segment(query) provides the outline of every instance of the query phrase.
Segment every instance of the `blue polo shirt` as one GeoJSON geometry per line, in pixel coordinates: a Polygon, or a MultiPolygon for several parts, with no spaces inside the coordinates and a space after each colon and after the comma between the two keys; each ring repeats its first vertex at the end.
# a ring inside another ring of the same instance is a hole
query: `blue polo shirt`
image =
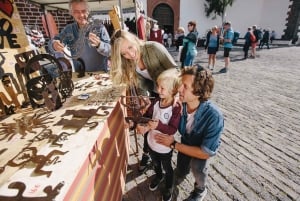
{"type": "Polygon", "coordinates": [[[229,39],[232,41],[230,42],[224,42],[224,47],[227,48],[232,48],[233,45],[232,42],[234,38],[234,32],[232,28],[228,28],[230,29],[226,30],[226,32],[224,36],[224,40],[229,39]]]}

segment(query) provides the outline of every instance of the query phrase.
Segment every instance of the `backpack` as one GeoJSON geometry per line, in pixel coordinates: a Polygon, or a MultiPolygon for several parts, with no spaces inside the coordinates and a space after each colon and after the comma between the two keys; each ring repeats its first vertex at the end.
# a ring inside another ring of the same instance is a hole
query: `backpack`
{"type": "Polygon", "coordinates": [[[232,42],[232,43],[234,46],[237,42],[239,38],[240,34],[240,32],[234,31],[234,36],[232,42]]]}
{"type": "Polygon", "coordinates": [[[263,32],[260,30],[256,30],[257,32],[257,39],[260,40],[263,38],[263,32]]]}
{"type": "Polygon", "coordinates": [[[256,38],[253,32],[250,32],[250,40],[252,43],[256,42],[256,38]]]}

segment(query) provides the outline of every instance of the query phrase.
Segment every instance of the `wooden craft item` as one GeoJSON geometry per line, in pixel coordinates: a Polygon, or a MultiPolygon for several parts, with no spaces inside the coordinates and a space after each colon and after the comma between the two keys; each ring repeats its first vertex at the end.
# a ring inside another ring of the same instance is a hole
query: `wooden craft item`
{"type": "MultiPolygon", "coordinates": [[[[29,102],[29,98],[27,92],[24,81],[24,79],[26,83],[27,81],[27,80],[25,76],[25,68],[26,64],[29,60],[31,58],[35,55],[36,55],[34,51],[33,50],[29,51],[21,53],[14,55],[15,59],[17,63],[15,65],[15,70],[19,84],[21,88],[22,93],[24,97],[24,101],[27,103],[29,102]]],[[[40,64],[36,64],[34,65],[38,65],[40,64]]]]}
{"type": "MultiPolygon", "coordinates": [[[[18,154],[12,159],[7,162],[6,166],[16,167],[20,167],[24,165],[29,162],[33,162],[36,166],[34,170],[35,174],[47,175],[45,176],[50,177],[52,171],[48,171],[42,170],[43,167],[47,165],[59,163],[60,161],[58,156],[51,160],[51,157],[55,155],[63,155],[67,153],[69,151],[63,152],[59,150],[53,150],[45,156],[46,155],[37,155],[37,148],[35,147],[26,147],[18,154]]],[[[2,166],[0,174],[4,171],[5,167],[3,167],[2,166]]]]}
{"type": "Polygon", "coordinates": [[[146,124],[153,119],[144,117],[143,116],[141,112],[147,105],[148,104],[144,98],[145,97],[139,96],[121,96],[121,104],[127,108],[128,108],[131,116],[129,116],[125,117],[126,122],[130,124],[133,123],[130,129],[135,129],[138,123],[139,124],[146,124]]]}
{"type": "Polygon", "coordinates": [[[68,136],[73,135],[66,132],[63,132],[57,135],[58,134],[53,134],[51,129],[45,129],[37,135],[31,140],[30,141],[31,143],[34,142],[46,140],[53,145],[56,146],[62,147],[64,145],[59,143],[60,142],[62,142],[68,140],[68,136]]]}
{"type": "Polygon", "coordinates": [[[14,196],[4,196],[0,195],[0,201],[54,201],[56,196],[60,193],[61,189],[64,185],[64,182],[61,182],[57,184],[53,189],[53,187],[49,185],[44,188],[43,190],[46,195],[47,196],[35,197],[24,197],[23,194],[24,193],[26,189],[26,185],[22,182],[18,182],[20,181],[16,182],[13,182],[8,185],[8,188],[11,189],[15,189],[18,191],[16,195],[14,196]]]}
{"type": "Polygon", "coordinates": [[[0,130],[0,140],[8,139],[8,141],[12,139],[15,135],[19,134],[23,137],[20,138],[24,138],[27,134],[27,132],[32,133],[37,133],[32,129],[39,128],[47,128],[47,124],[52,123],[51,119],[55,118],[50,116],[50,114],[46,113],[46,111],[41,110],[36,112],[31,116],[29,115],[24,115],[17,119],[14,119],[15,122],[11,123],[1,123],[0,130]]]}
{"type": "Polygon", "coordinates": [[[84,110],[86,109],[74,110],[66,110],[64,114],[61,115],[62,117],[71,115],[76,118],[88,118],[88,119],[92,117],[93,116],[107,116],[109,113],[108,109],[112,109],[114,107],[110,106],[101,106],[96,109],[92,109],[84,110]],[[104,110],[104,114],[100,114],[96,113],[100,110],[104,110]]]}
{"type": "Polygon", "coordinates": [[[35,69],[35,63],[39,63],[41,61],[47,60],[56,66],[59,73],[64,69],[57,59],[51,55],[47,54],[39,54],[31,58],[27,63],[25,67],[25,76],[28,81],[26,85],[29,98],[33,108],[41,107],[45,104],[51,112],[52,110],[60,108],[62,105],[61,99],[58,94],[55,80],[50,75],[45,67],[40,64],[39,69],[35,69]],[[40,75],[35,77],[32,76],[32,71],[38,71],[40,75]],[[49,99],[47,98],[44,97],[49,97],[49,99]]]}
{"type": "Polygon", "coordinates": [[[4,88],[7,92],[11,98],[12,99],[12,103],[14,103],[15,107],[20,108],[21,105],[20,104],[18,100],[17,94],[15,92],[11,83],[9,76],[3,76],[2,79],[2,83],[4,87],[4,88]]]}
{"type": "Polygon", "coordinates": [[[74,84],[72,80],[72,68],[71,64],[68,59],[67,59],[63,57],[57,59],[59,60],[58,61],[64,65],[61,65],[66,67],[66,69],[59,69],[59,78],[60,80],[59,84],[58,89],[63,99],[64,102],[65,100],[65,99],[71,96],[74,89],[74,84]]]}
{"type": "Polygon", "coordinates": [[[63,126],[63,128],[70,128],[75,129],[75,132],[77,132],[82,128],[87,126],[88,127],[91,129],[97,126],[98,124],[98,122],[93,122],[89,123],[87,122],[89,118],[77,118],[79,119],[72,118],[71,120],[67,119],[62,119],[58,121],[55,125],[59,126],[63,126]]]}

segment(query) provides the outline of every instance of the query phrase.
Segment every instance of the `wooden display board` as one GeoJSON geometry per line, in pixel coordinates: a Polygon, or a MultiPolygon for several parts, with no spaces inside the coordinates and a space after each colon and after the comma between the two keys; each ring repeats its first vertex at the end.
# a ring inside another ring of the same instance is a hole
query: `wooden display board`
{"type": "MultiPolygon", "coordinates": [[[[15,77],[15,65],[16,61],[14,55],[20,53],[30,50],[29,42],[26,35],[25,30],[20,17],[19,13],[15,4],[12,0],[6,0],[4,1],[0,1],[0,59],[0,68],[6,73],[12,73],[15,77]]],[[[0,91],[7,95],[8,99],[10,97],[7,93],[0,81],[0,91]]]]}

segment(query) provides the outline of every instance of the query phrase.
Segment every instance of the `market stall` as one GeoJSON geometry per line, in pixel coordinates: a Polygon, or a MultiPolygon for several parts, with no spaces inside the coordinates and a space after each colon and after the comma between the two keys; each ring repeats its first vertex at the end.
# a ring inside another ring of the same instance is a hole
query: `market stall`
{"type": "Polygon", "coordinates": [[[112,87],[107,74],[100,74],[96,76],[91,76],[74,82],[74,88],[73,95],[64,102],[61,108],[50,112],[47,108],[28,109],[13,115],[0,122],[0,200],[64,200],[95,200],[100,201],[121,200],[125,182],[129,143],[127,133],[124,128],[124,109],[120,102],[120,98],[124,91],[122,87],[112,87]]]}

